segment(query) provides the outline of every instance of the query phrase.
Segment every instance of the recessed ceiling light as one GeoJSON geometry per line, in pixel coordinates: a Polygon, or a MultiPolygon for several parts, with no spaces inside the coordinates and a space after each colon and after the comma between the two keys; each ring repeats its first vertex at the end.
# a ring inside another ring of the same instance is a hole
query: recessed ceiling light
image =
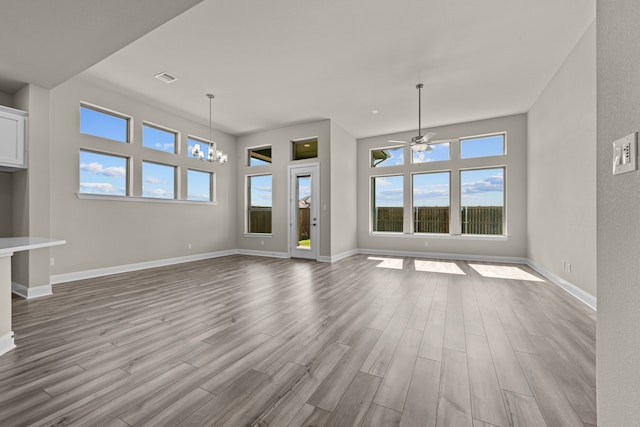
{"type": "Polygon", "coordinates": [[[162,72],[162,73],[155,75],[155,79],[156,78],[166,83],[171,83],[177,80],[177,78],[171,75],[166,72],[162,72]]]}
{"type": "Polygon", "coordinates": [[[306,143],[302,146],[306,147],[310,147],[310,144],[308,143],[306,143]]]}
{"type": "Polygon", "coordinates": [[[379,111],[377,110],[372,110],[371,113],[374,114],[374,115],[379,113],[379,111]]]}

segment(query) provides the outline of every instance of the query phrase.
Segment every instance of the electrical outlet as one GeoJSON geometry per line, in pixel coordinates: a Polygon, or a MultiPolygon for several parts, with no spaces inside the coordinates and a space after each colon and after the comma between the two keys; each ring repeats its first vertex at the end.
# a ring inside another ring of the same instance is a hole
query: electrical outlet
{"type": "Polygon", "coordinates": [[[637,132],[633,133],[613,142],[613,174],[616,175],[637,170],[637,132]]]}
{"type": "Polygon", "coordinates": [[[261,240],[260,243],[263,247],[264,244],[264,240],[261,240]]]}
{"type": "Polygon", "coordinates": [[[425,247],[428,247],[429,246],[429,242],[427,241],[425,241],[424,244],[425,247]]]}
{"type": "Polygon", "coordinates": [[[188,245],[188,249],[192,249],[192,244],[190,243],[188,243],[187,247],[188,245]]]}
{"type": "Polygon", "coordinates": [[[50,259],[50,266],[54,266],[55,264],[55,260],[52,256],[50,259]]]}

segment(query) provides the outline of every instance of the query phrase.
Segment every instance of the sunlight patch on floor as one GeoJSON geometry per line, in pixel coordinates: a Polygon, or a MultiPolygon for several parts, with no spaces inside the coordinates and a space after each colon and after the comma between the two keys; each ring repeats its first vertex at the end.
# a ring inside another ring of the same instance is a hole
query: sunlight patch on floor
{"type": "Polygon", "coordinates": [[[522,280],[543,282],[545,281],[525,271],[519,267],[513,266],[502,266],[478,264],[469,264],[470,267],[484,277],[491,278],[522,280]]]}
{"type": "Polygon", "coordinates": [[[460,275],[466,275],[455,262],[449,261],[418,260],[415,260],[415,270],[419,271],[441,273],[447,274],[460,275]]]}
{"type": "Polygon", "coordinates": [[[378,257],[368,257],[369,261],[370,260],[382,261],[375,267],[382,268],[402,270],[403,268],[403,259],[398,259],[378,257]]]}

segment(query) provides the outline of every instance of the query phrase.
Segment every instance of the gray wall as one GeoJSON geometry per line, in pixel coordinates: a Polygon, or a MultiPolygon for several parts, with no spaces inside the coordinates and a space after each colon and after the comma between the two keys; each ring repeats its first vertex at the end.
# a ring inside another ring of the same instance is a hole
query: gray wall
{"type": "Polygon", "coordinates": [[[637,217],[640,207],[640,171],[612,176],[612,141],[631,133],[640,130],[640,27],[637,19],[640,11],[636,0],[598,0],[597,5],[597,200],[597,269],[598,287],[597,356],[598,426],[636,426],[640,417],[640,264],[640,222],[637,217]]]}
{"type": "Polygon", "coordinates": [[[596,225],[596,33],[594,22],[581,39],[528,113],[528,140],[527,144],[528,170],[527,189],[528,205],[528,257],[534,262],[592,295],[596,296],[596,237],[594,232],[596,225]],[[571,264],[571,271],[563,264],[563,260],[571,264]]]}
{"type": "MultiPolygon", "coordinates": [[[[484,239],[475,237],[445,236],[446,237],[401,235],[372,236],[369,232],[370,214],[370,176],[381,174],[404,173],[413,171],[446,170],[450,168],[468,167],[472,164],[467,160],[458,160],[457,143],[451,145],[452,160],[448,162],[438,162],[416,165],[395,166],[382,168],[370,168],[370,149],[390,146],[388,140],[409,140],[416,132],[409,132],[372,137],[358,140],[358,248],[363,249],[389,251],[414,252],[420,254],[430,253],[460,255],[498,257],[526,257],[526,173],[527,168],[526,149],[526,114],[505,117],[433,128],[437,135],[433,140],[444,140],[507,131],[507,155],[498,159],[491,157],[472,160],[475,167],[499,165],[506,166],[506,218],[508,239],[484,239]]],[[[410,155],[408,145],[405,150],[405,159],[410,155]]],[[[410,186],[405,182],[405,194],[410,186]]],[[[452,184],[451,193],[455,191],[452,184]]]]}
{"type": "Polygon", "coordinates": [[[235,213],[236,175],[234,162],[235,138],[227,134],[215,131],[213,137],[224,151],[231,154],[231,161],[222,167],[186,157],[186,134],[208,138],[208,128],[206,124],[197,123],[156,106],[149,105],[111,88],[105,88],[77,77],[51,90],[51,233],[53,237],[65,239],[68,244],[51,249],[55,263],[51,274],[61,274],[235,249],[236,245],[236,217],[235,213]],[[79,185],[79,152],[81,148],[111,151],[130,155],[133,163],[133,196],[141,196],[140,166],[143,159],[161,162],[170,160],[179,166],[183,189],[186,181],[186,169],[190,167],[216,172],[217,205],[185,203],[96,200],[81,200],[77,196],[79,185]],[[81,100],[129,115],[134,118],[133,144],[123,144],[79,133],[79,107],[81,100]],[[141,147],[141,124],[143,120],[168,127],[181,133],[181,156],[141,147]],[[187,249],[190,242],[193,249],[187,249]]]}
{"type": "Polygon", "coordinates": [[[331,191],[330,195],[331,217],[331,256],[338,256],[357,249],[357,140],[333,121],[331,127],[331,191]]]}

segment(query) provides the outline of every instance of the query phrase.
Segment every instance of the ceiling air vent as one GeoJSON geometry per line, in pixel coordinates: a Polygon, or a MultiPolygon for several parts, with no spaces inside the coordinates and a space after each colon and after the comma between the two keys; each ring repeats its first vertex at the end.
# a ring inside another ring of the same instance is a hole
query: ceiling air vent
{"type": "Polygon", "coordinates": [[[166,83],[171,83],[177,80],[178,79],[165,72],[163,72],[154,76],[156,77],[156,78],[166,83]]]}

